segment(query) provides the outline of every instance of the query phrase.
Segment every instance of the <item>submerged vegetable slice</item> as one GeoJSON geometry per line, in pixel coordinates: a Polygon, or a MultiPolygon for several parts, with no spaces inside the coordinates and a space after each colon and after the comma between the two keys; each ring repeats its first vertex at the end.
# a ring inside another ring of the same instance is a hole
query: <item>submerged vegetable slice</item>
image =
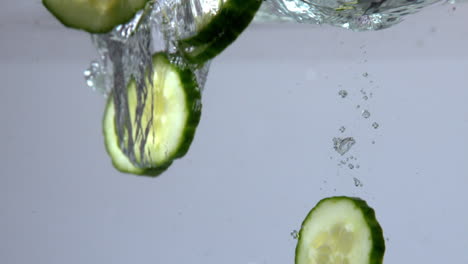
{"type": "Polygon", "coordinates": [[[193,63],[202,63],[215,57],[237,39],[237,38],[251,22],[260,6],[262,2],[261,0],[219,0],[218,6],[218,10],[215,15],[207,15],[201,19],[201,23],[200,30],[194,36],[181,40],[179,44],[186,58],[193,63]]]}
{"type": "MultiPolygon", "coordinates": [[[[158,53],[153,56],[153,65],[152,84],[147,81],[148,92],[144,101],[139,104],[143,106],[141,118],[144,130],[148,130],[143,157],[138,147],[135,148],[135,158],[138,163],[145,159],[147,166],[141,168],[134,165],[120,148],[116,131],[114,102],[111,97],[107,104],[103,121],[103,130],[106,148],[112,160],[113,166],[122,172],[141,175],[156,176],[169,167],[174,159],[184,156],[188,150],[194,136],[201,114],[200,100],[201,96],[193,72],[187,69],[182,69],[171,63],[165,53],[158,53]]],[[[137,104],[137,87],[133,81],[128,85],[128,104],[131,122],[135,124],[137,104]]],[[[132,134],[136,136],[136,124],[132,126],[132,134]]]]}
{"type": "Polygon", "coordinates": [[[385,249],[385,244],[382,229],[376,219],[374,210],[368,206],[366,202],[358,198],[344,197],[332,197],[321,200],[310,212],[304,221],[300,232],[296,251],[295,264],[382,264],[385,249]]]}
{"type": "Polygon", "coordinates": [[[44,6],[60,21],[66,26],[78,29],[82,29],[91,33],[104,33],[108,32],[118,25],[127,22],[134,16],[136,12],[144,7],[148,0],[42,0],[44,6]]]}

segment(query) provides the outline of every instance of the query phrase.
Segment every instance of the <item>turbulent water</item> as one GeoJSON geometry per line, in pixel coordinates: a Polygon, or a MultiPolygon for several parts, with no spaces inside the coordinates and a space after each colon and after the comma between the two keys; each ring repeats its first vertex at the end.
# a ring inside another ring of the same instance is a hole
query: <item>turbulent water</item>
{"type": "MultiPolygon", "coordinates": [[[[143,151],[149,130],[137,129],[151,125],[131,123],[127,99],[127,92],[126,87],[131,78],[135,79],[138,89],[138,97],[145,96],[147,89],[143,76],[146,71],[152,72],[151,55],[155,52],[162,50],[176,55],[172,61],[182,67],[188,67],[194,71],[200,88],[202,90],[208,73],[210,62],[200,65],[193,65],[186,62],[182,56],[177,56],[180,50],[177,40],[191,36],[197,32],[207,17],[216,14],[220,5],[227,0],[167,0],[163,1],[151,0],[146,8],[138,13],[133,20],[126,24],[116,27],[112,32],[105,34],[92,35],[92,40],[100,56],[84,73],[87,85],[93,89],[111,97],[116,107],[116,124],[120,147],[136,166],[144,166],[152,162],[144,158],[137,162],[135,158],[135,151],[143,151]]],[[[261,10],[257,13],[256,21],[292,21],[304,23],[329,24],[355,30],[376,30],[389,27],[401,21],[403,17],[441,0],[358,0],[354,1],[322,0],[266,0],[262,5],[261,10]]],[[[140,120],[142,107],[137,107],[135,120],[140,120]]],[[[140,153],[139,157],[148,157],[144,153],[140,153]]]]}
{"type": "Polygon", "coordinates": [[[257,16],[256,21],[275,21],[279,20],[303,23],[322,24],[328,24],[358,31],[371,30],[377,30],[387,28],[401,22],[404,17],[408,15],[416,12],[427,6],[431,5],[437,2],[447,2],[443,0],[266,0],[263,4],[257,16]]]}

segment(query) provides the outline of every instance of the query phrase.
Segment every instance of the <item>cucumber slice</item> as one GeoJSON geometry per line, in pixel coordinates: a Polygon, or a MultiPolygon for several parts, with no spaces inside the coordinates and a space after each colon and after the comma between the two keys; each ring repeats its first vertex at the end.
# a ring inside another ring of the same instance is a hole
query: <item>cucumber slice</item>
{"type": "MultiPolygon", "coordinates": [[[[144,124],[148,124],[149,131],[144,149],[145,159],[150,161],[149,165],[143,168],[135,166],[120,148],[116,131],[114,102],[111,96],[107,104],[103,121],[103,132],[107,151],[111,158],[114,167],[122,172],[140,175],[156,176],[169,167],[174,159],[184,156],[188,150],[193,139],[201,114],[201,96],[193,72],[187,69],[182,69],[171,63],[165,53],[158,53],[153,56],[153,66],[152,85],[147,81],[148,94],[142,103],[143,107],[141,119],[144,124]]],[[[128,86],[128,104],[131,122],[135,124],[137,103],[137,86],[133,80],[128,86]]],[[[140,151],[135,146],[135,158],[138,163],[142,161],[140,151]]],[[[136,134],[136,124],[132,126],[132,134],[136,134]]]]}
{"type": "Polygon", "coordinates": [[[254,17],[262,2],[261,0],[220,0],[218,6],[218,12],[214,15],[207,18],[202,18],[200,24],[202,24],[201,29],[193,36],[179,41],[179,46],[187,60],[193,63],[203,63],[219,54],[233,42],[234,42],[241,33],[250,23],[254,17]]]}
{"type": "Polygon", "coordinates": [[[106,33],[110,31],[116,26],[128,21],[134,16],[136,12],[143,8],[149,0],[42,0],[43,5],[60,21],[66,26],[87,31],[91,33],[106,33]]]}
{"type": "Polygon", "coordinates": [[[296,250],[295,264],[382,264],[385,249],[385,244],[382,229],[376,219],[374,210],[368,206],[366,202],[358,198],[343,197],[332,197],[321,200],[310,212],[305,219],[302,225],[296,250]]]}

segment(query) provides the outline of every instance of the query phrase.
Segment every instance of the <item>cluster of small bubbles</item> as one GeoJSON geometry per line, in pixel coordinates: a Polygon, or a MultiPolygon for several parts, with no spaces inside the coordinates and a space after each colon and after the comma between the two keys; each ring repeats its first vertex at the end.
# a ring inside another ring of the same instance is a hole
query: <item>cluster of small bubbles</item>
{"type": "Polygon", "coordinates": [[[379,124],[376,122],[375,121],[372,125],[373,128],[375,129],[379,128],[379,124]]]}
{"type": "Polygon", "coordinates": [[[366,119],[370,117],[371,114],[370,113],[368,110],[364,110],[362,113],[362,117],[366,118],[366,119]]]}
{"type": "Polygon", "coordinates": [[[348,152],[351,148],[356,142],[354,138],[350,137],[344,138],[335,138],[337,137],[333,138],[333,142],[335,151],[339,153],[341,155],[343,155],[348,152]]]}
{"type": "Polygon", "coordinates": [[[343,98],[346,98],[348,94],[349,93],[345,90],[341,90],[337,93],[343,98]]]}
{"type": "Polygon", "coordinates": [[[344,126],[341,126],[339,129],[340,132],[343,133],[347,130],[346,129],[344,126]]]}
{"type": "Polygon", "coordinates": [[[293,230],[290,234],[293,238],[294,239],[298,239],[299,237],[299,232],[297,230],[293,230]]]}
{"type": "Polygon", "coordinates": [[[353,178],[354,182],[354,185],[357,187],[362,187],[363,186],[362,182],[357,178],[355,177],[353,178]]]}

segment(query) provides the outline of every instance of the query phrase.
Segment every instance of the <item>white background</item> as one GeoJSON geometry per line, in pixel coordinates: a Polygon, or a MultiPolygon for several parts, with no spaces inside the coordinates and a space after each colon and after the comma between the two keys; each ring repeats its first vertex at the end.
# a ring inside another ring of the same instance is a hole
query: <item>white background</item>
{"type": "Polygon", "coordinates": [[[407,19],[404,23],[382,32],[356,33],[326,26],[298,25],[254,25],[234,44],[213,62],[203,99],[204,107],[201,122],[189,153],[156,179],[121,174],[113,168],[105,151],[101,131],[101,118],[105,99],[85,86],[81,73],[97,55],[86,33],[63,28],[42,7],[39,1],[7,1],[0,10],[0,204],[0,264],[148,263],[261,264],[293,263],[296,240],[290,236],[291,230],[298,229],[307,212],[322,198],[333,195],[350,195],[362,197],[375,209],[387,240],[385,263],[468,263],[468,221],[466,189],[468,185],[468,5],[437,5],[407,19]],[[332,148],[332,138],[338,136],[354,136],[357,143],[348,154],[356,157],[360,168],[351,170],[337,165],[342,158],[332,148]],[[350,94],[344,100],[338,96],[339,89],[346,89],[350,94]],[[361,89],[374,95],[367,101],[362,99],[361,89]],[[372,112],[369,119],[361,118],[363,108],[372,112]],[[365,186],[355,187],[353,177],[359,178],[365,186]],[[348,129],[342,134],[337,130],[343,125],[348,129]],[[371,128],[374,121],[381,125],[378,129],[371,128]]]}

